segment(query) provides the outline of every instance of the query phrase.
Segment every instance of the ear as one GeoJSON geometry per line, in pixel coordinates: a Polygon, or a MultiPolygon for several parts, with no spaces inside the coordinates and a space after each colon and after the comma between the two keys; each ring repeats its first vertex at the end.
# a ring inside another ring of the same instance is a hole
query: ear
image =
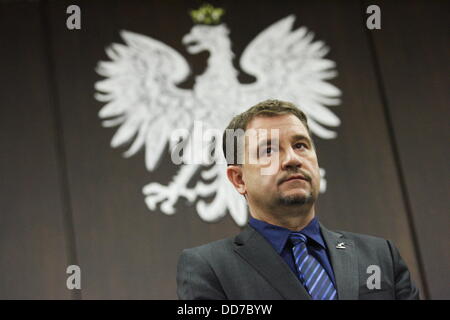
{"type": "Polygon", "coordinates": [[[242,195],[246,195],[245,181],[244,183],[243,177],[242,166],[236,165],[229,165],[226,170],[227,170],[227,176],[229,180],[233,185],[238,192],[242,195]]]}

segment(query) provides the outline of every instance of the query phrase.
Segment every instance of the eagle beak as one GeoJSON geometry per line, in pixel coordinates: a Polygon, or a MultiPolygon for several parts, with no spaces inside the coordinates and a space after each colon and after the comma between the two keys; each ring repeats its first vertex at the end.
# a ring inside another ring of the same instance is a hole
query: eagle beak
{"type": "Polygon", "coordinates": [[[196,39],[192,34],[186,34],[182,39],[182,43],[186,46],[187,50],[190,54],[196,54],[204,50],[205,50],[199,43],[196,39]]]}
{"type": "Polygon", "coordinates": [[[190,34],[186,34],[182,39],[182,43],[185,45],[189,45],[189,43],[196,41],[194,40],[192,35],[189,33],[190,34]]]}

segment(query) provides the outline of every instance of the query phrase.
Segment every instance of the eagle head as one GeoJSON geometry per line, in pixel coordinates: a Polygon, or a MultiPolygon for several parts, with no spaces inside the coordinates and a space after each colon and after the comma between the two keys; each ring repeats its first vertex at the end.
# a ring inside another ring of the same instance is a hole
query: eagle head
{"type": "Polygon", "coordinates": [[[192,54],[196,54],[206,50],[212,52],[216,51],[225,50],[230,47],[230,42],[228,37],[229,33],[228,28],[223,24],[218,25],[196,25],[191,28],[190,32],[183,37],[182,42],[187,48],[187,51],[192,54]]]}

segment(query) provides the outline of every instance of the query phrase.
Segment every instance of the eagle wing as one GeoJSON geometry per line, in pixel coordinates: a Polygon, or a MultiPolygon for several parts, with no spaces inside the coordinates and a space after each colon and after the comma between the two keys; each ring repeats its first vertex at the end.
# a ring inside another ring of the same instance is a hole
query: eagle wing
{"type": "Polygon", "coordinates": [[[111,141],[111,146],[115,148],[130,143],[128,150],[124,154],[125,158],[136,154],[145,144],[145,161],[147,169],[151,171],[156,167],[173,130],[179,128],[188,129],[193,122],[192,115],[194,100],[192,90],[182,89],[176,86],[188,77],[190,71],[189,67],[183,56],[165,44],[155,39],[128,31],[120,31],[125,44],[113,44],[105,50],[111,61],[100,61],[96,69],[97,73],[107,78],[97,82],[94,87],[98,90],[94,97],[100,101],[106,103],[99,112],[99,117],[103,120],[102,124],[106,127],[119,126],[111,141]]]}
{"type": "Polygon", "coordinates": [[[296,17],[291,15],[273,24],[261,32],[245,49],[240,60],[240,66],[246,72],[256,77],[256,82],[242,85],[243,95],[248,97],[252,101],[275,97],[279,99],[295,102],[307,115],[312,132],[321,138],[330,139],[335,137],[336,133],[324,126],[337,127],[340,123],[338,117],[325,106],[337,105],[341,102],[339,98],[341,94],[340,89],[325,81],[334,77],[338,74],[334,69],[335,65],[333,61],[323,58],[329,51],[322,41],[313,41],[314,34],[303,27],[291,30],[296,17]]]}

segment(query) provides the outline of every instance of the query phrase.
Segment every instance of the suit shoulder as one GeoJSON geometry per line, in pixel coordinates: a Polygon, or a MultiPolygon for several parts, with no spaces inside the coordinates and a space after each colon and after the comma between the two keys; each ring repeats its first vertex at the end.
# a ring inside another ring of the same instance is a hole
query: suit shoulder
{"type": "Polygon", "coordinates": [[[208,260],[212,257],[215,257],[231,250],[233,250],[233,245],[234,237],[223,239],[208,243],[195,247],[184,249],[183,252],[185,254],[189,254],[196,255],[208,260]]]}

